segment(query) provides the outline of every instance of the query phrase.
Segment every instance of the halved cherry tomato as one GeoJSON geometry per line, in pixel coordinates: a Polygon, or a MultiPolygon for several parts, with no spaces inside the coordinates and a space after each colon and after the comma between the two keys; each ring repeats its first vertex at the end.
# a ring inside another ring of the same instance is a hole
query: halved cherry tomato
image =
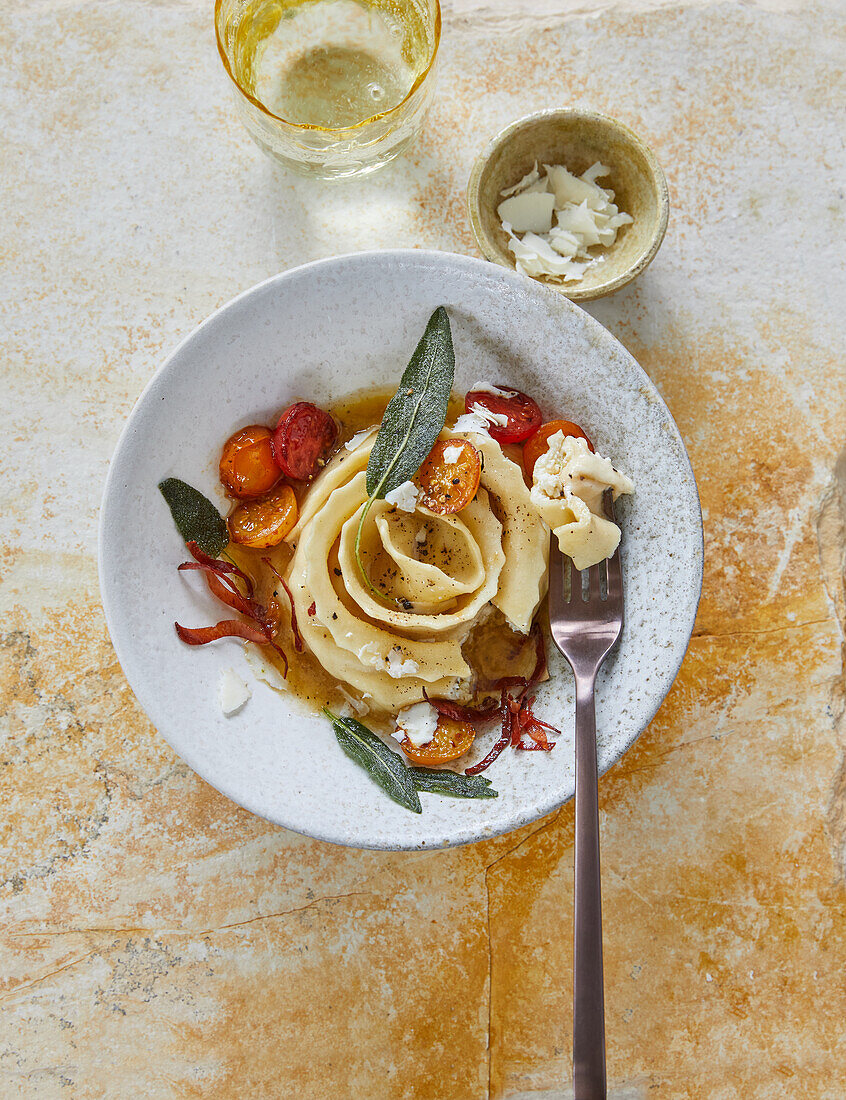
{"type": "Polygon", "coordinates": [[[466,440],[437,441],[421,467],[418,476],[421,489],[419,502],[432,511],[442,515],[454,514],[466,507],[473,499],[478,488],[481,472],[481,456],[475,447],[466,440]],[[448,462],[445,457],[446,452],[459,451],[452,461],[448,462]]]}
{"type": "Polygon", "coordinates": [[[273,436],[273,449],[276,461],[286,475],[296,480],[309,481],[316,473],[319,461],[331,449],[338,435],[338,426],[327,412],[308,402],[297,402],[282,413],[273,436]]]}
{"type": "Polygon", "coordinates": [[[523,450],[523,463],[526,473],[531,480],[535,464],[542,454],[547,453],[550,437],[562,431],[565,436],[571,436],[585,439],[589,448],[593,452],[594,448],[589,438],[579,425],[565,420],[554,420],[542,426],[526,443],[523,450]]]}
{"type": "Polygon", "coordinates": [[[402,741],[400,746],[407,757],[416,765],[427,767],[440,765],[454,760],[465,754],[471,747],[476,735],[475,727],[469,722],[457,721],[440,715],[433,740],[419,747],[415,747],[407,737],[402,741]]]}
{"type": "Polygon", "coordinates": [[[298,505],[293,489],[289,484],[283,483],[270,495],[262,499],[240,504],[227,519],[229,530],[233,542],[252,548],[266,548],[278,545],[296,524],[298,516],[298,505]]]}
{"type": "Polygon", "coordinates": [[[522,392],[502,387],[510,396],[502,396],[485,391],[470,391],[465,396],[465,410],[471,413],[475,405],[486,411],[507,418],[505,424],[491,423],[487,429],[492,438],[503,444],[522,442],[530,437],[542,424],[542,413],[536,402],[530,397],[522,392]]]}
{"type": "Polygon", "coordinates": [[[252,425],[236,433],[224,444],[219,467],[220,480],[233,495],[242,498],[250,498],[264,495],[274,486],[281,476],[281,471],[274,458],[270,430],[260,425],[252,425]]]}

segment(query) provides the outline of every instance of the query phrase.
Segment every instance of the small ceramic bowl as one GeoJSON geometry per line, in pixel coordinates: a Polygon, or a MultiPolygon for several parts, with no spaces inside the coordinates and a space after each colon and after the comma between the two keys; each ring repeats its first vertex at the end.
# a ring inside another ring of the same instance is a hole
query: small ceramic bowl
{"type": "Polygon", "coordinates": [[[620,230],[614,244],[596,254],[605,256],[602,262],[588,269],[581,280],[565,284],[538,278],[574,302],[600,298],[628,284],[649,265],[661,244],[668,224],[669,202],[665,176],[653,152],[626,125],[601,113],[572,109],[553,109],[532,114],[509,125],[493,139],[476,161],[468,183],[467,198],[472,227],[480,249],[487,259],[514,270],[515,263],[497,213],[502,190],[517,184],[536,164],[562,164],[577,176],[598,160],[611,169],[610,175],[599,180],[600,185],[614,190],[618,209],[631,215],[634,221],[620,230]]]}

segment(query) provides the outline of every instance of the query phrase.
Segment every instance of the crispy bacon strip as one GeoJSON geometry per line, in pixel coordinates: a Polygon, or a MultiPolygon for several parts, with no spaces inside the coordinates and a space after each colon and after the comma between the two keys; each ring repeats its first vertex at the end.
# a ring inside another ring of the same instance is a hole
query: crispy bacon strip
{"type": "Polygon", "coordinates": [[[499,704],[495,701],[485,707],[477,708],[465,706],[450,700],[440,699],[432,699],[423,687],[423,694],[426,701],[442,715],[456,721],[465,721],[469,722],[486,721],[495,717],[499,710],[499,704]]]}
{"type": "Polygon", "coordinates": [[[548,730],[559,735],[561,731],[537,718],[532,711],[534,696],[521,700],[515,723],[519,730],[518,736],[514,743],[515,748],[549,751],[554,747],[555,742],[550,742],[544,731],[548,730]],[[524,733],[531,737],[532,745],[523,742],[520,736],[524,733]]]}
{"type": "Polygon", "coordinates": [[[536,655],[535,665],[530,677],[504,677],[495,685],[502,691],[498,709],[502,719],[502,733],[484,760],[466,770],[466,775],[475,775],[486,769],[510,743],[513,748],[525,751],[551,751],[556,743],[549,741],[545,731],[549,730],[560,735],[560,731],[535,717],[532,711],[535,696],[527,697],[527,693],[533,685],[542,679],[546,672],[547,664],[545,643],[542,631],[537,623],[531,628],[535,639],[536,655]],[[513,688],[520,688],[516,695],[511,694],[513,688]],[[523,738],[524,734],[531,738],[527,743],[523,738]]]}
{"type": "MultiPolygon", "coordinates": [[[[194,541],[187,543],[187,547],[197,562],[206,567],[212,569],[219,574],[233,574],[244,583],[247,590],[247,597],[251,598],[253,594],[253,583],[249,576],[233,563],[220,559],[213,558],[208,555],[194,541]]],[[[195,568],[188,564],[187,568],[195,568]]]]}
{"type": "Polygon", "coordinates": [[[281,584],[288,598],[290,604],[291,618],[291,626],[294,639],[294,645],[297,652],[303,652],[303,641],[298,628],[295,606],[292,593],[285,579],[273,565],[270,559],[266,556],[261,559],[272,571],[281,584]]]}
{"type": "Polygon", "coordinates": [[[521,742],[514,746],[515,749],[521,751],[543,751],[547,752],[552,750],[555,746],[555,742],[548,742],[544,744],[533,742],[525,743],[521,742]]]}
{"type": "Polygon", "coordinates": [[[513,715],[510,708],[508,696],[505,689],[502,689],[499,711],[502,717],[502,732],[500,737],[483,760],[465,770],[465,774],[470,776],[479,774],[492,764],[507,746],[511,740],[513,723],[513,715]]]}
{"type": "Polygon", "coordinates": [[[175,622],[177,635],[189,645],[201,645],[227,637],[238,637],[259,645],[270,644],[282,659],[284,667],[283,675],[287,677],[289,666],[287,655],[275,641],[276,627],[267,609],[252,599],[253,584],[250,578],[238,567],[232,563],[210,557],[194,542],[189,542],[187,546],[197,562],[184,562],[177,568],[181,571],[194,570],[203,572],[211,593],[221,602],[253,621],[254,626],[235,620],[226,620],[208,628],[185,628],[175,622]],[[247,591],[246,596],[237,588],[233,576],[241,580],[247,591]]]}
{"type": "Polygon", "coordinates": [[[179,570],[197,570],[203,572],[210,590],[215,597],[228,606],[258,623],[268,634],[269,639],[275,635],[275,626],[266,609],[255,601],[243,595],[237,587],[231,577],[204,563],[197,564],[188,562],[180,565],[179,570]]]}
{"type": "Polygon", "coordinates": [[[224,620],[211,627],[195,628],[186,628],[177,623],[173,623],[179,638],[187,644],[194,646],[201,645],[226,637],[238,637],[259,644],[267,644],[269,640],[262,629],[237,620],[224,620]]]}

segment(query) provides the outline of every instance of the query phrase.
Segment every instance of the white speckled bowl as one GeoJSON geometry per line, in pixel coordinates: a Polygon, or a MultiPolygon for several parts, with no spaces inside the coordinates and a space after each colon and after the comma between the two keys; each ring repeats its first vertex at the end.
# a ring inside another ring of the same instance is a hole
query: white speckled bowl
{"type": "Polygon", "coordinates": [[[462,801],[423,794],[423,815],[413,815],[391,802],[339,748],[326,721],[253,679],[239,642],[227,640],[199,649],[180,644],[172,628],[175,619],[195,626],[216,621],[219,607],[176,567],[186,554],[156,485],[165,476],[180,476],[223,504],[215,472],[221,442],[247,421],[268,421],[293,398],[307,397],[319,403],[369,384],[394,385],[435,307],[444,303],[450,312],[457,358],[456,388],[462,392],[480,378],[511,384],[534,395],[548,413],[581,422],[598,447],[634,478],[638,492],[620,503],[625,555],[626,622],[621,642],[603,668],[598,689],[599,766],[603,772],[618,760],[652,718],[675,678],[690,638],[701,587],[703,549],[697,488],[677,428],[653,384],[625,349],[595,320],[557,293],[484,261],[434,251],[367,252],[319,262],[273,277],[220,309],[182,342],[147,386],[126,425],[109,472],[101,515],[100,574],[106,617],[119,660],[140,703],[163,736],[199,775],[242,806],[281,825],[332,842],[383,849],[435,848],[474,841],[516,828],[557,808],[573,795],[573,692],[570,671],[555,653],[549,681],[539,692],[538,712],[565,732],[552,754],[504,753],[487,773],[500,793],[496,800],[462,801]],[[216,696],[221,669],[234,666],[251,684],[254,696],[236,716],[226,719],[216,696]]]}

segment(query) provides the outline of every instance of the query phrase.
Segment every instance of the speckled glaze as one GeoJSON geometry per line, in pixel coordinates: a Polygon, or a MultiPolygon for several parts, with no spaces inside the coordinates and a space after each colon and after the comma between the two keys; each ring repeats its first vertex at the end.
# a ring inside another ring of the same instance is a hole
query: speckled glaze
{"type": "Polygon", "coordinates": [[[193,769],[231,799],[271,821],[334,843],[385,849],[443,848],[512,830],[553,810],[573,795],[572,684],[570,673],[556,653],[551,662],[551,680],[539,691],[538,713],[564,731],[553,754],[504,754],[487,773],[500,793],[498,800],[462,802],[425,794],[423,815],[413,815],[392,803],[338,748],[328,723],[260,683],[249,673],[240,642],[226,641],[199,650],[182,645],[174,635],[174,618],[190,626],[213,622],[218,609],[203,590],[175,570],[185,553],[156,485],[165,476],[180,476],[223,504],[216,475],[216,454],[229,433],[248,422],[270,421],[289,400],[305,396],[320,403],[368,385],[392,385],[400,375],[433,308],[444,303],[450,312],[457,359],[456,388],[462,392],[480,378],[514,385],[535,395],[544,408],[581,422],[597,445],[634,479],[638,492],[619,506],[625,551],[626,624],[620,645],[603,668],[598,689],[599,765],[605,772],[648,724],[673,682],[690,638],[702,579],[702,530],[697,490],[683,443],[661,397],[637,363],[599,323],[560,296],[524,278],[474,259],[436,252],[369,252],[315,263],[269,279],[216,312],[177,348],[143,393],[121,437],[108,478],[101,517],[100,575],[107,620],[117,654],[135,694],[160,732],[193,769]],[[223,718],[216,699],[220,670],[233,665],[253,685],[253,698],[235,717],[223,718]],[[139,515],[145,519],[147,538],[126,543],[125,532],[139,515]]]}
{"type": "Polygon", "coordinates": [[[653,152],[627,125],[607,115],[588,110],[564,109],[541,111],[515,121],[497,135],[475,161],[467,187],[467,200],[472,228],[481,251],[490,260],[514,270],[514,257],[497,213],[502,190],[513,186],[537,164],[561,164],[577,175],[599,160],[611,169],[610,175],[599,180],[602,187],[613,189],[618,208],[634,217],[633,223],[620,231],[614,244],[598,253],[603,260],[587,270],[579,282],[559,283],[538,279],[574,302],[600,298],[622,288],[644,271],[656,254],[665,235],[669,214],[669,199],[666,178],[653,152]]]}

